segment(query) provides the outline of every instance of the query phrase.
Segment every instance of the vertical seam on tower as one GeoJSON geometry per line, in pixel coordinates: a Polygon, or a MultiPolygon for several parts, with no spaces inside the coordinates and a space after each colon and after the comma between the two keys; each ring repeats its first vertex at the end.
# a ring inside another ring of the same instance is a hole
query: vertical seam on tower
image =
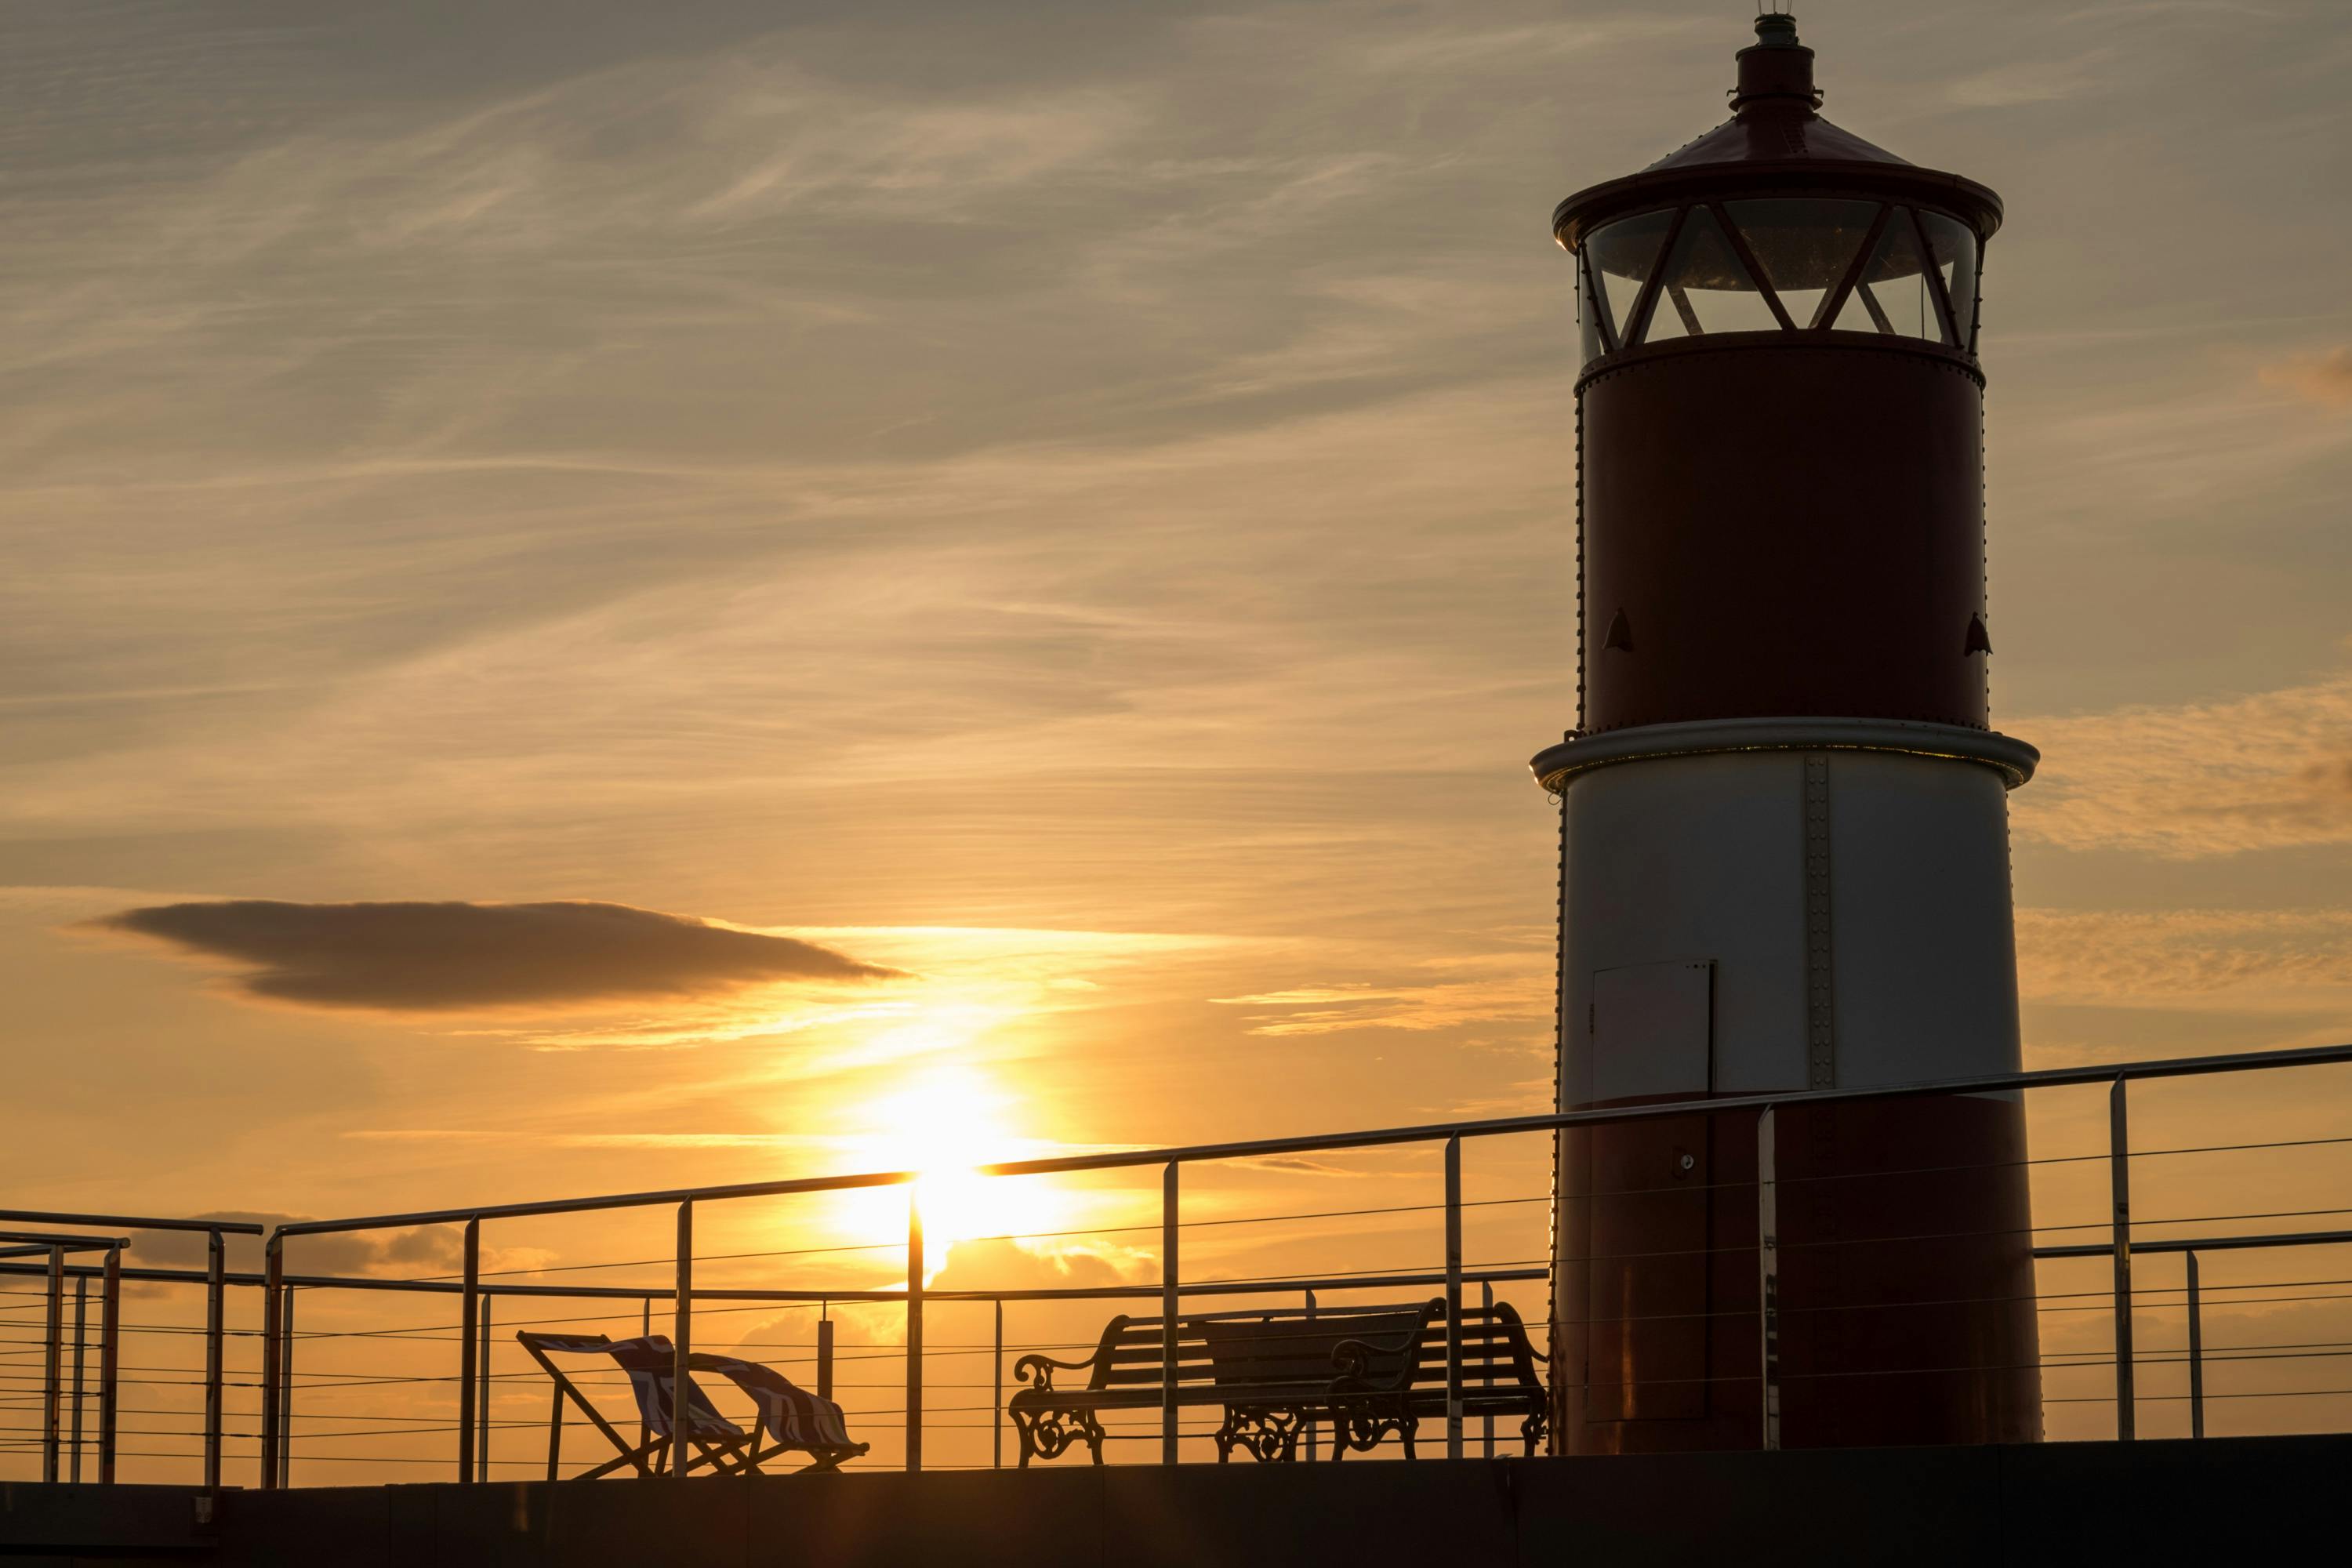
{"type": "MultiPolygon", "coordinates": [[[[1979,556],[1980,573],[1979,612],[1990,626],[1989,478],[1988,428],[1981,365],[1974,349],[1981,335],[1985,245],[1980,237],[1977,245],[1977,264],[1969,342],[1962,347],[1977,364],[1979,385],[1978,407],[1979,428],[1978,479],[1979,489],[1979,556]]],[[[1984,728],[1992,728],[1990,703],[1990,659],[1989,651],[1982,658],[1982,694],[1984,708],[1984,728]]]]}
{"type": "Polygon", "coordinates": [[[1835,1088],[1834,977],[1832,965],[1832,835],[1829,759],[1825,754],[1808,754],[1803,761],[1805,946],[1808,1063],[1808,1089],[1835,1088]]]}
{"type": "Polygon", "coordinates": [[[1582,423],[1582,393],[1576,395],[1575,435],[1575,553],[1576,672],[1576,724],[1580,731],[1589,728],[1586,704],[1584,523],[1584,445],[1582,423]]]}

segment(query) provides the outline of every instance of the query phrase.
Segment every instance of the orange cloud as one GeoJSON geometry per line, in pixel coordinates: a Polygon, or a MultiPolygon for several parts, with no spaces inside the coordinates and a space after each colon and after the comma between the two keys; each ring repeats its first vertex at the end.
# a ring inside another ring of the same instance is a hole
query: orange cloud
{"type": "Polygon", "coordinates": [[[2042,749],[2045,762],[2034,783],[2012,798],[2017,834],[2065,848],[2126,848],[2177,858],[2193,858],[2265,849],[2352,843],[2352,675],[2213,702],[2129,707],[2095,715],[2021,719],[2013,728],[2042,749]]]}
{"type": "Polygon", "coordinates": [[[1548,948],[1414,964],[1415,974],[1433,974],[1432,978],[1389,984],[1351,982],[1289,986],[1282,989],[1209,998],[1213,1005],[1263,1009],[1248,1016],[1247,1033],[1268,1037],[1307,1036],[1369,1028],[1424,1032],[1479,1024],[1549,1024],[1553,1008],[1553,958],[1548,948]]]}
{"type": "Polygon", "coordinates": [[[2021,992],[2027,1000],[2072,1004],[2174,1006],[2225,1005],[2233,1009],[2285,1010],[2343,1006],[2352,996],[2352,910],[2335,910],[2093,911],[2022,909],[2016,912],[2021,992]]]}
{"type": "Polygon", "coordinates": [[[2337,347],[2330,350],[2300,355],[2261,368],[2260,378],[2264,384],[2280,387],[2315,403],[2332,407],[2352,406],[2352,347],[2337,347]]]}

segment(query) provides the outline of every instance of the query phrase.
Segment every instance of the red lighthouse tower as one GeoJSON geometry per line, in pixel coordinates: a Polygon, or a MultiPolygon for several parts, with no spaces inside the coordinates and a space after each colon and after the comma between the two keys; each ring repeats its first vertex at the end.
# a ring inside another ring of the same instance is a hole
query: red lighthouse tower
{"type": "MultiPolygon", "coordinates": [[[[2004,795],[2031,776],[2038,753],[1989,728],[1978,310],[1980,252],[2002,217],[1998,196],[1974,181],[1915,166],[1822,120],[1811,51],[1777,13],[1739,54],[1732,119],[1649,169],[1584,190],[1559,205],[1554,232],[1575,263],[1583,366],[1578,383],[1580,726],[1532,764],[1562,802],[1559,1108],[1569,1110],[1803,1089],[1886,1086],[2015,1070],[2020,1043],[2004,795]]],[[[1780,1338],[1777,1439],[1796,1446],[2031,1440],[2041,1430],[2021,1107],[2012,1098],[1956,1095],[1775,1113],[1780,1338]]],[[[1557,1443],[1567,1453],[1755,1447],[1767,1438],[1759,1321],[1757,1124],[1751,1113],[1571,1131],[1559,1140],[1553,1278],[1557,1443]]]]}

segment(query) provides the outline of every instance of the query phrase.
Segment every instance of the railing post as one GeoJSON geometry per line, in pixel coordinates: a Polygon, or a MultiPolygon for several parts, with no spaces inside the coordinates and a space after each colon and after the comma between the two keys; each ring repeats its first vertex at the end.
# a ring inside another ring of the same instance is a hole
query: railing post
{"type": "Polygon", "coordinates": [[[1168,1465],[1177,1464],[1179,1438],[1177,1388],[1178,1373],[1180,1165],[1171,1160],[1163,1169],[1162,1232],[1161,1463],[1168,1465]]]}
{"type": "Polygon", "coordinates": [[[83,1405],[85,1401],[85,1354],[88,1285],[88,1274],[77,1274],[74,1300],[71,1390],[68,1404],[69,1417],[68,1450],[70,1457],[68,1478],[73,1485],[81,1482],[83,1437],[83,1405]]]}
{"type": "Polygon", "coordinates": [[[677,1218],[674,1333],[674,1359],[670,1415],[671,1428],[668,1454],[673,1477],[682,1481],[688,1478],[691,1407],[688,1394],[690,1385],[693,1239],[693,1200],[679,1203],[677,1218]]]}
{"type": "Polygon", "coordinates": [[[221,1483],[225,1334],[225,1239],[220,1230],[207,1232],[206,1320],[204,1399],[204,1485],[208,1489],[217,1489],[221,1483]]]}
{"type": "MultiPolygon", "coordinates": [[[[1481,1280],[1481,1303],[1489,1339],[1486,1352],[1482,1358],[1482,1386],[1491,1387],[1493,1381],[1494,1329],[1493,1319],[1494,1293],[1491,1280],[1481,1280]]],[[[1483,1458],[1492,1459],[1495,1456],[1495,1418],[1491,1407],[1482,1416],[1482,1439],[1483,1458]]]]}
{"type": "Polygon", "coordinates": [[[819,1397],[829,1400],[833,1397],[834,1372],[835,1325],[829,1317],[828,1306],[821,1303],[821,1317],[817,1326],[816,1356],[817,1394],[819,1397]]]}
{"type": "Polygon", "coordinates": [[[462,1277],[457,1436],[457,1480],[462,1484],[471,1484],[475,1480],[476,1429],[479,1343],[479,1219],[467,1219],[462,1230],[462,1277]]]}
{"type": "Polygon", "coordinates": [[[116,1476],[118,1395],[120,1364],[121,1247],[108,1247],[104,1258],[100,1308],[99,1443],[99,1480],[101,1485],[113,1485],[116,1476]]]}
{"type": "Polygon", "coordinates": [[[1002,1469],[1004,1416],[1004,1400],[1003,1387],[1003,1300],[1000,1296],[994,1302],[994,1344],[992,1363],[992,1468],[1002,1469]]]}
{"type": "Polygon", "coordinates": [[[908,1183],[908,1234],[907,1253],[905,1467],[909,1473],[921,1470],[922,1460],[924,1238],[919,1180],[908,1183]]]}
{"type": "MultiPolygon", "coordinates": [[[[562,1432],[566,1414],[564,1394],[561,1384],[551,1384],[551,1405],[548,1451],[547,1479],[551,1482],[559,1479],[562,1432]]],[[[646,1439],[641,1433],[639,1441],[641,1449],[646,1439]]]]}
{"type": "Polygon", "coordinates": [[[2110,1095],[2110,1157],[2111,1177],[2115,1362],[2117,1440],[2129,1441],[2136,1437],[2136,1404],[2133,1342],[2126,1079],[2116,1079],[2110,1095]]]}
{"type": "Polygon", "coordinates": [[[494,1297],[487,1291],[480,1297],[480,1306],[477,1363],[478,1397],[476,1403],[476,1479],[486,1484],[489,1479],[490,1459],[489,1453],[491,1376],[490,1372],[491,1322],[494,1297]]]}
{"type": "Polygon", "coordinates": [[[49,1247],[46,1306],[44,1411],[42,1429],[43,1481],[52,1485],[59,1480],[64,1251],[60,1246],[49,1247]]]}
{"type": "MultiPolygon", "coordinates": [[[[1318,1426],[1311,1421],[1307,1424],[1307,1460],[1311,1464],[1318,1458],[1318,1426]]],[[[1317,1300],[1315,1292],[1311,1288],[1303,1291],[1305,1320],[1310,1331],[1317,1313],[1317,1300]]]]}
{"type": "Polygon", "coordinates": [[[1447,1458],[1457,1460],[1463,1457],[1464,1404],[1462,1383],[1462,1226],[1461,1142],[1458,1133],[1445,1141],[1444,1167],[1445,1217],[1445,1405],[1447,1458]]]}
{"type": "Polygon", "coordinates": [[[280,1290],[283,1273],[283,1233],[273,1231],[265,1243],[262,1337],[261,1413],[257,1436],[261,1489],[273,1489],[278,1486],[278,1430],[281,1421],[279,1371],[281,1359],[280,1327],[282,1307],[280,1290]]]}
{"type": "Polygon", "coordinates": [[[290,1471],[294,1418],[292,1394],[296,1291],[289,1284],[283,1288],[280,1358],[278,1370],[280,1417],[277,1443],[278,1486],[282,1489],[290,1487],[290,1471]]]}
{"type": "Polygon", "coordinates": [[[2201,1310],[2199,1260],[2194,1250],[2185,1253],[2188,1316],[2189,1397],[2192,1438],[2204,1437],[2204,1395],[2201,1357],[2201,1310]]]}
{"type": "Polygon", "coordinates": [[[1781,1447],[1781,1399],[1780,1334],[1778,1264],[1777,1185],[1777,1133],[1775,1111],[1769,1106],[1759,1114],[1757,1131],[1761,1447],[1770,1451],[1781,1447]]]}

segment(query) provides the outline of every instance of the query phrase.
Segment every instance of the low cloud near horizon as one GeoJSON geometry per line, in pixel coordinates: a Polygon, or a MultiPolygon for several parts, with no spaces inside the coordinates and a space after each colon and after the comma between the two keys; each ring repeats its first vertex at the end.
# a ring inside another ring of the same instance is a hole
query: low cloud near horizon
{"type": "MultiPolygon", "coordinates": [[[[287,1265],[289,1273],[418,1279],[457,1276],[463,1266],[461,1233],[453,1226],[428,1226],[391,1229],[319,1233],[288,1238],[287,1265]]],[[[135,1265],[202,1270],[208,1263],[207,1239],[202,1231],[132,1229],[129,1257],[135,1265]]],[[[231,1234],[224,1237],[224,1265],[231,1272],[258,1272],[264,1266],[263,1237],[231,1234]]],[[[275,1211],[216,1210],[188,1216],[194,1220],[257,1224],[268,1230],[317,1216],[275,1211]]],[[[484,1248],[484,1266],[495,1271],[528,1268],[542,1265],[549,1256],[542,1248],[484,1248]]],[[[151,1281],[134,1288],[143,1294],[157,1295],[173,1287],[151,1281]]]]}
{"type": "Polygon", "coordinates": [[[133,908],[88,923],[93,929],[154,939],[187,953],[242,966],[231,982],[242,997],[313,1007],[404,1012],[457,1012],[571,1005],[627,998],[699,995],[778,983],[856,983],[900,978],[904,973],[807,941],[624,905],[586,900],[507,904],[458,901],[312,903],[238,899],[133,908]]]}

